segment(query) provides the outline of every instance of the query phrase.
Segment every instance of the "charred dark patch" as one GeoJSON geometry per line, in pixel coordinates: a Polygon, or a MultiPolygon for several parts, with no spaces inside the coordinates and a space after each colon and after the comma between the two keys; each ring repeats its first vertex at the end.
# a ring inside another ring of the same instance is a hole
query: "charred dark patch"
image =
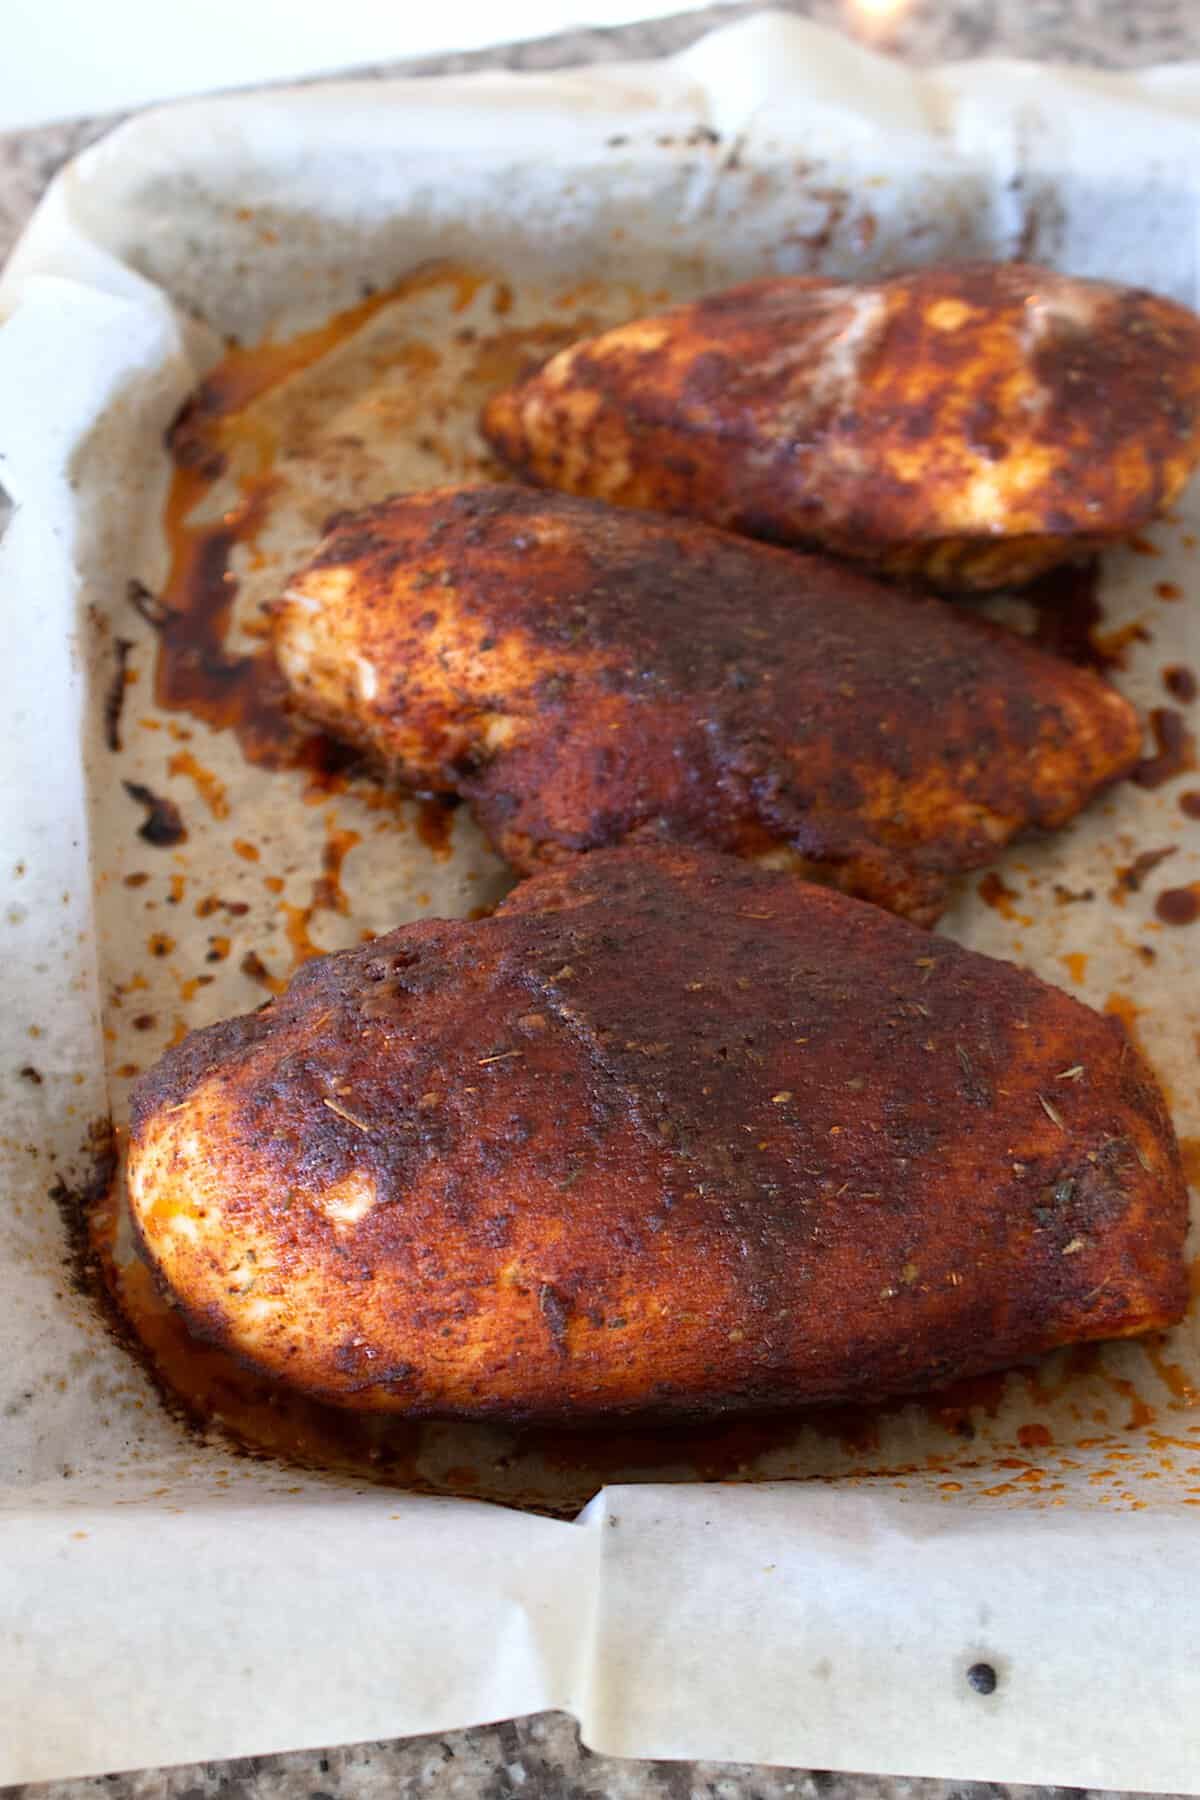
{"type": "Polygon", "coordinates": [[[117,1150],[111,1119],[96,1119],[89,1128],[85,1143],[75,1163],[57,1174],[48,1194],[59,1211],[66,1237],[67,1262],[72,1284],[77,1291],[95,1299],[103,1292],[97,1261],[90,1239],[89,1223],[92,1210],[108,1196],[117,1169],[117,1150]]]}
{"type": "Polygon", "coordinates": [[[246,952],[239,965],[243,973],[260,984],[273,989],[275,985],[275,980],[266,964],[256,951],[251,950],[246,952]]]}
{"type": "Polygon", "coordinates": [[[146,816],[138,831],[138,836],[148,843],[157,847],[171,847],[186,840],[187,832],[178,805],[169,798],[155,794],[148,786],[126,780],[122,784],[129,796],[140,806],[146,809],[146,816]]]}
{"type": "Polygon", "coordinates": [[[1177,846],[1172,845],[1156,849],[1147,850],[1138,855],[1131,864],[1119,871],[1118,882],[1120,888],[1127,892],[1136,893],[1140,891],[1148,875],[1166,859],[1176,852],[1177,846]]]}
{"type": "Polygon", "coordinates": [[[1132,773],[1132,779],[1143,788],[1156,789],[1180,775],[1196,768],[1196,745],[1194,736],[1188,729],[1183,715],[1173,708],[1155,708],[1150,711],[1149,720],[1155,744],[1155,754],[1139,762],[1132,773]]]}
{"type": "Polygon", "coordinates": [[[131,578],[127,585],[127,598],[129,603],[153,629],[160,629],[166,621],[167,610],[161,601],[146,584],[135,578],[131,578]]]}
{"type": "Polygon", "coordinates": [[[1105,619],[1098,598],[1099,564],[1095,558],[1084,562],[1066,564],[1045,574],[1027,587],[1023,596],[1036,612],[1033,639],[1038,646],[1078,666],[1105,670],[1111,663],[1098,642],[1097,633],[1105,619]]]}
{"type": "Polygon", "coordinates": [[[1163,669],[1162,676],[1164,686],[1173,699],[1182,704],[1189,704],[1195,700],[1198,690],[1196,676],[1190,668],[1184,665],[1171,665],[1163,669]]]}
{"type": "Polygon", "coordinates": [[[228,401],[219,380],[204,381],[187,399],[166,432],[165,444],[177,466],[214,482],[220,477],[226,466],[226,455],[213,443],[213,425],[229,411],[228,401]]]}
{"type": "Polygon", "coordinates": [[[1194,923],[1200,916],[1200,884],[1190,884],[1189,886],[1165,890],[1157,896],[1155,903],[1155,914],[1163,923],[1175,926],[1182,926],[1194,923]]]}
{"type": "Polygon", "coordinates": [[[107,748],[115,753],[122,749],[121,734],[121,720],[127,688],[126,672],[130,654],[134,647],[132,641],[118,636],[113,640],[114,666],[105,695],[103,710],[104,738],[107,748]]]}
{"type": "Polygon", "coordinates": [[[564,1297],[549,1283],[542,1283],[538,1290],[538,1304],[556,1354],[564,1357],[568,1354],[567,1325],[571,1310],[564,1297]]]}

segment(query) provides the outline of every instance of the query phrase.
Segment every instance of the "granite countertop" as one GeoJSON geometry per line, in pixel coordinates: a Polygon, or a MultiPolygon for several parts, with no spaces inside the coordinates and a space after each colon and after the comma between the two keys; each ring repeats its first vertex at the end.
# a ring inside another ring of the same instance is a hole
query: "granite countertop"
{"type": "MultiPolygon", "coordinates": [[[[1006,1800],[1006,1795],[1049,1797],[1077,1792],[709,1763],[654,1763],[594,1756],[581,1745],[572,1719],[548,1714],[442,1735],[0,1790],[5,1800],[251,1800],[519,1800],[846,1800],[1006,1800]]],[[[890,23],[885,0],[772,0],[776,7],[850,30],[875,45],[918,63],[993,54],[1121,68],[1200,57],[1200,7],[1192,0],[911,0],[892,0],[890,23]]],[[[757,9],[761,0],[739,0],[667,19],[608,30],[582,30],[499,49],[350,71],[368,76],[457,73],[483,67],[540,68],[664,55],[683,47],[711,27],[757,9]]],[[[56,169],[117,122],[108,117],[73,121],[0,137],[0,262],[56,169]]]]}

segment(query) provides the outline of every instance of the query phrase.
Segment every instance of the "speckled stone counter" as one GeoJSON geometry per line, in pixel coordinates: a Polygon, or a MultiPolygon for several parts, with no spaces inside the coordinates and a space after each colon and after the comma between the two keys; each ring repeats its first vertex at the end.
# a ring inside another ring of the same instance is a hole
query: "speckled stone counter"
{"type": "MultiPolygon", "coordinates": [[[[1074,1792],[709,1763],[651,1763],[594,1756],[581,1746],[572,1720],[549,1714],[442,1735],[0,1790],[5,1800],[221,1800],[558,1800],[880,1800],[1006,1800],[1007,1795],[1046,1797],[1074,1792]]],[[[1124,68],[1200,57],[1200,0],[893,0],[894,19],[884,24],[877,0],[774,0],[774,5],[850,31],[916,64],[991,54],[1124,68]]],[[[755,4],[722,4],[668,19],[612,30],[583,30],[500,49],[353,71],[366,76],[457,73],[481,67],[547,68],[669,54],[720,23],[757,9],[755,4]]],[[[111,117],[55,125],[0,138],[0,261],[57,168],[117,122],[111,117]]]]}

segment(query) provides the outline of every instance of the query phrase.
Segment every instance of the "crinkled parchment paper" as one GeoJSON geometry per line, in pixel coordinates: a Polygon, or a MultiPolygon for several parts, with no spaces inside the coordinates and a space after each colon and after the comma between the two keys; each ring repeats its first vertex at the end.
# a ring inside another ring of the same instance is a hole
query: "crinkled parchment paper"
{"type": "MultiPolygon", "coordinates": [[[[1200,68],[1106,77],[990,62],[912,75],[812,26],[767,15],[713,35],[671,63],[575,73],[322,88],[178,106],[140,118],[79,159],[50,191],[0,286],[0,477],[16,508],[0,552],[0,668],[9,726],[0,865],[5,910],[0,1239],[0,1504],[4,1515],[0,1782],[454,1727],[546,1707],[571,1708],[596,1749],[974,1777],[1200,1791],[1200,1682],[1192,1647],[1200,1593],[1200,1344],[1194,1319],[1164,1339],[1057,1356],[1041,1366],[889,1409],[695,1437],[582,1440],[435,1426],[377,1442],[245,1396],[220,1368],[189,1372],[212,1423],[203,1432],[172,1408],[80,1282],[79,1203],[106,1178],[103,1120],[123,1121],[129,1080],[184,1029],[254,1005],[302,959],[432,911],[458,916],[495,901],[507,878],[466,819],[386,795],[361,774],[248,762],[236,732],[159,701],[154,603],[170,592],[165,429],[228,340],[287,342],[349,308],[357,313],[230,424],[228,470],[177,524],[175,551],[231,519],[236,593],[225,653],[261,645],[261,608],[332,512],[400,488],[487,472],[473,417],[482,395],[557,342],[660,301],[768,270],[857,275],[966,254],[1033,256],[1074,271],[1140,281],[1195,304],[1200,68]],[[152,844],[129,783],[175,805],[186,836],[152,844]],[[292,1458],[239,1453],[221,1423],[292,1458]],[[978,1661],[997,1672],[988,1696],[965,1679],[978,1661]]],[[[1179,804],[1200,778],[1185,770],[1156,786],[1124,785],[1053,841],[1015,847],[990,879],[967,884],[943,929],[1123,1014],[1159,1072],[1194,1167],[1200,1152],[1200,927],[1166,923],[1160,895],[1200,880],[1200,833],[1179,804]]],[[[1190,710],[1163,682],[1167,667],[1199,668],[1200,495],[1106,563],[1093,634],[1115,659],[1113,678],[1144,709],[1190,710]]]]}

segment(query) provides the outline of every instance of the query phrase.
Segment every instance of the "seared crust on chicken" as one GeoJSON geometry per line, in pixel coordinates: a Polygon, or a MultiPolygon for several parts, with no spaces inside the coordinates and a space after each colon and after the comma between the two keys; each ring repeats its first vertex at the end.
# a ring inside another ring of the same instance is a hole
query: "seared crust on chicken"
{"type": "Polygon", "coordinates": [[[1144,525],[1172,502],[1200,455],[1200,318],[1179,305],[1142,290],[1067,277],[1032,265],[979,263],[919,270],[873,284],[852,285],[800,277],[759,280],[606,332],[559,352],[537,373],[491,400],[484,412],[484,435],[510,467],[536,482],[622,504],[665,509],[777,542],[820,545],[891,574],[916,574],[944,588],[984,589],[1024,581],[1068,556],[1099,547],[1144,525]]]}
{"type": "Polygon", "coordinates": [[[1186,1203],[1177,1147],[1157,1088],[1121,1027],[1013,966],[977,955],[829,890],[709,854],[623,850],[578,860],[522,886],[489,920],[421,922],[306,966],[264,1010],[191,1035],[135,1086],[129,1171],[132,1212],[145,1250],[194,1330],[293,1386],[347,1406],[420,1415],[585,1421],[621,1414],[694,1415],[883,1396],[998,1367],[1065,1342],[1133,1334],[1172,1323],[1184,1311],[1186,1203]]]}
{"type": "Polygon", "coordinates": [[[410,786],[464,794],[500,854],[525,873],[574,853],[634,842],[676,841],[790,866],[929,924],[939,915],[954,873],[987,864],[1022,829],[1059,826],[1139,756],[1140,730],[1132,707],[1104,682],[938,600],[899,595],[833,562],[751,543],[694,523],[504,485],[402,496],[340,521],[276,606],[276,651],[299,705],[333,731],[366,748],[410,786]]]}

